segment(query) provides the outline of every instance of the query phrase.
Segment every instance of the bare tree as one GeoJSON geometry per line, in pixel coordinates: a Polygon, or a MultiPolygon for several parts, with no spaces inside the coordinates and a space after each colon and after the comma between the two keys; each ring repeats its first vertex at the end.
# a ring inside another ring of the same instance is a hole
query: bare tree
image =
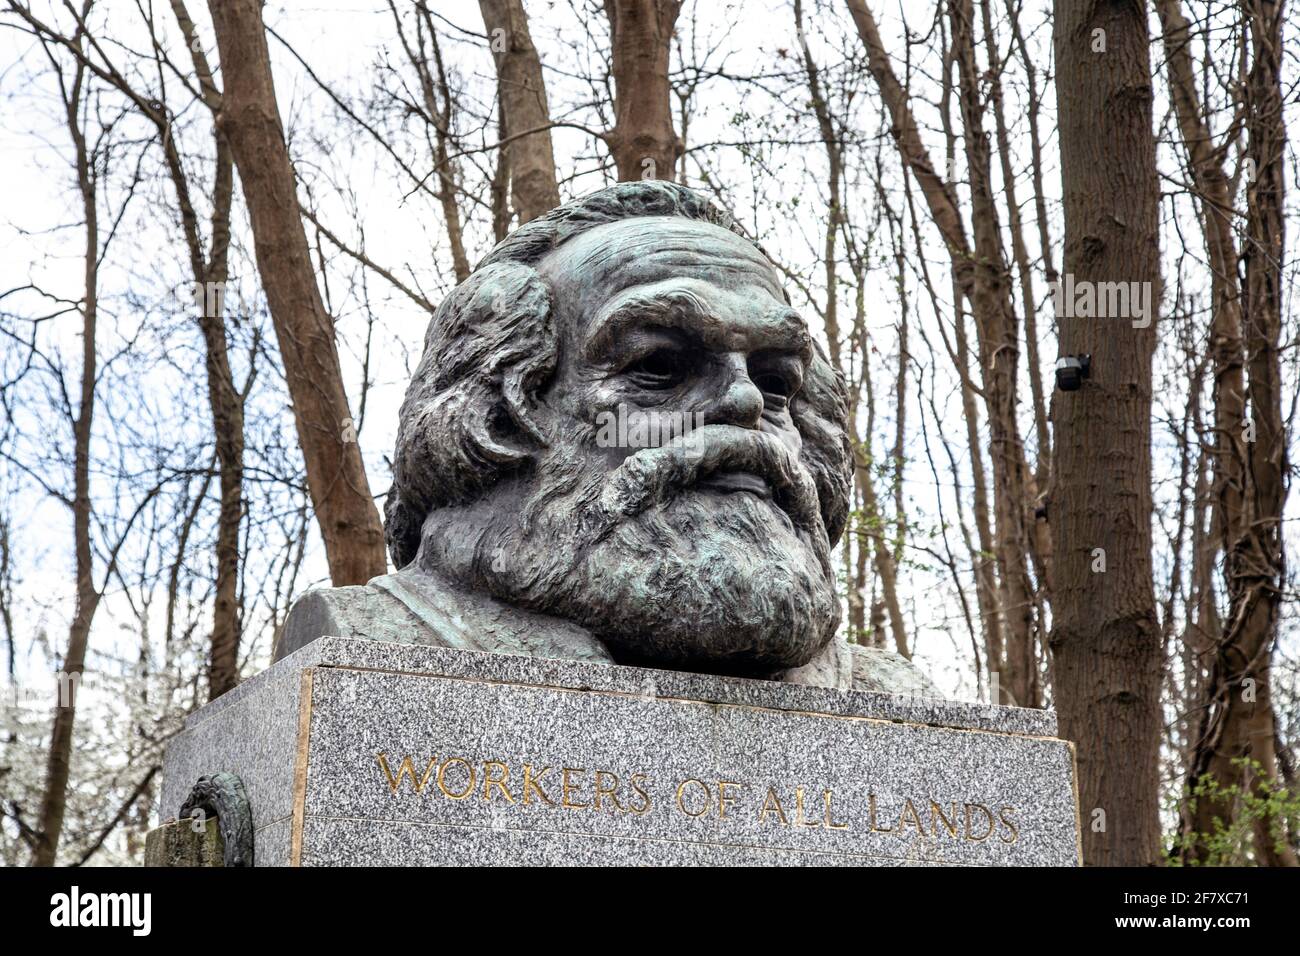
{"type": "Polygon", "coordinates": [[[1026,516],[1029,504],[1025,480],[1024,451],[1016,418],[1017,326],[988,178],[988,146],[981,128],[969,5],[955,7],[953,22],[962,32],[953,38],[962,82],[961,98],[968,163],[971,169],[975,244],[969,241],[954,187],[937,172],[921,138],[908,93],[894,72],[874,17],[864,0],[846,1],[867,53],[869,68],[892,120],[891,132],[903,161],[916,180],[949,253],[951,265],[961,295],[969,301],[975,321],[993,468],[993,505],[996,522],[995,542],[1001,611],[1006,634],[1005,687],[1014,702],[1031,706],[1037,703],[1037,680],[1033,663],[1035,594],[1028,570],[1030,544],[1026,516]]]}
{"type": "Polygon", "coordinates": [[[672,34],[681,8],[681,0],[605,0],[605,8],[610,25],[613,69],[615,124],[604,137],[615,160],[619,181],[643,179],[674,179],[677,161],[683,148],[673,126],[669,72],[672,34]]]}
{"type": "MultiPolygon", "coordinates": [[[[1034,429],[1038,445],[1034,479],[1040,493],[1045,489],[1050,458],[1050,442],[1038,347],[1035,300],[1029,256],[1025,237],[1013,163],[1014,156],[1005,110],[1002,79],[1007,62],[999,54],[991,13],[992,0],[979,0],[982,26],[987,53],[988,101],[995,123],[996,141],[1013,255],[1019,280],[1025,327],[1027,367],[1034,417],[1034,429]]],[[[953,8],[959,10],[964,30],[973,34],[973,27],[963,23],[972,10],[968,3],[953,8]]],[[[1037,98],[1032,72],[1028,77],[1031,97],[1037,98]]],[[[1009,15],[1013,21],[1018,20],[1019,10],[1012,10],[1009,15]]],[[[974,62],[973,47],[967,55],[974,62]]],[[[1034,110],[1038,105],[1032,100],[1034,110]]]]}
{"type": "MultiPolygon", "coordinates": [[[[1184,859],[1205,862],[1209,837],[1232,822],[1240,795],[1255,787],[1267,793],[1279,778],[1275,748],[1276,730],[1269,671],[1285,579],[1282,521],[1287,492],[1287,429],[1282,410],[1281,347],[1285,242],[1284,97],[1281,74],[1284,3],[1251,0],[1243,5],[1249,46],[1249,71],[1242,93],[1247,139],[1247,201],[1243,299],[1239,300],[1237,257],[1230,219],[1232,207],[1221,159],[1202,123],[1188,55],[1188,26],[1175,0],[1161,0],[1159,7],[1164,26],[1176,106],[1192,173],[1203,204],[1202,218],[1212,266],[1215,310],[1211,341],[1216,371],[1215,501],[1226,542],[1225,574],[1230,607],[1211,657],[1210,674],[1199,703],[1202,716],[1188,770],[1189,792],[1207,778],[1218,789],[1192,798],[1184,811],[1184,859]],[[1242,389],[1242,358],[1249,383],[1242,389]]],[[[1265,811],[1254,820],[1256,859],[1269,865],[1298,866],[1296,851],[1288,845],[1284,821],[1265,811]]]]}
{"type": "MultiPolygon", "coordinates": [[[[819,134],[827,159],[827,212],[822,255],[826,296],[822,312],[832,364],[843,372],[847,371],[838,316],[839,258],[837,246],[844,219],[841,195],[844,172],[844,137],[836,125],[822,75],[806,37],[802,0],[794,0],[794,14],[799,44],[799,55],[819,134]]],[[[854,483],[865,510],[859,522],[864,530],[860,548],[870,547],[896,649],[904,656],[911,657],[897,586],[897,551],[901,542],[892,547],[887,538],[872,474],[869,427],[864,439],[858,425],[857,401],[853,401],[850,412],[850,426],[853,437],[854,483]]],[[[904,356],[900,355],[899,368],[905,368],[904,356]]]]}
{"type": "Polygon", "coordinates": [[[457,201],[457,176],[452,158],[454,105],[437,31],[426,3],[418,2],[415,6],[415,36],[409,38],[396,5],[390,0],[389,5],[400,41],[409,61],[419,77],[425,118],[434,131],[434,163],[438,176],[437,197],[441,206],[453,260],[453,267],[458,283],[470,275],[470,267],[465,248],[462,220],[457,201]]]}
{"type": "Polygon", "coordinates": [[[512,201],[520,224],[526,223],[560,203],[550,131],[551,120],[540,59],[529,30],[528,20],[522,0],[480,0],[480,7],[497,71],[501,117],[501,149],[505,166],[509,173],[512,201]]]}
{"type": "Polygon", "coordinates": [[[991,152],[982,121],[983,111],[974,33],[974,8],[972,0],[948,0],[954,58],[958,76],[959,100],[970,192],[973,242],[972,311],[976,318],[996,484],[994,499],[999,569],[1006,636],[1005,679],[1017,704],[1036,707],[1040,701],[1035,658],[1035,594],[1027,565],[1031,547],[1027,516],[1030,499],[1026,485],[1026,463],[1017,420],[1017,382],[1019,371],[1019,331],[1006,259],[1001,240],[1000,216],[992,183],[991,152]]]}
{"type": "Polygon", "coordinates": [[[1097,810],[1104,825],[1083,827],[1084,860],[1092,865],[1152,865],[1160,858],[1158,755],[1162,724],[1159,702],[1162,660],[1151,561],[1151,435],[1152,359],[1161,286],[1159,252],[1159,188],[1156,171],[1148,26],[1141,4],[1088,5],[1056,0],[1054,27],[1056,81],[1065,219],[1065,275],[1078,284],[1133,283],[1151,297],[1149,314],[1093,317],[1065,307],[1057,317],[1062,355],[1091,355],[1091,373],[1081,390],[1058,393],[1053,404],[1054,446],[1052,521],[1054,576],[1052,645],[1054,690],[1062,734],[1077,744],[1081,815],[1089,821],[1097,810]]]}
{"type": "MultiPolygon", "coordinates": [[[[100,235],[98,186],[105,162],[107,128],[94,138],[90,136],[89,73],[82,58],[75,58],[71,68],[61,64],[50,40],[41,37],[63,102],[65,123],[73,145],[73,164],[83,219],[84,239],[83,268],[84,293],[76,310],[81,316],[81,366],[75,405],[64,387],[61,368],[51,365],[50,372],[58,378],[64,413],[72,430],[72,492],[70,496],[46,485],[72,513],[75,580],[75,605],[59,675],[44,785],[38,814],[30,836],[33,866],[54,866],[64,826],[77,706],[76,690],[84,671],[91,628],[108,581],[114,576],[118,556],[131,526],[157,490],[156,486],[145,494],[118,537],[108,546],[102,584],[95,581],[95,527],[99,518],[91,495],[92,437],[94,431],[99,367],[96,338],[99,319],[99,267],[108,237],[100,235]]],[[[78,26],[71,43],[83,51],[88,39],[83,26],[78,26]]],[[[82,24],[89,13],[93,0],[84,0],[79,17],[82,24]]]]}
{"type": "MultiPolygon", "coordinates": [[[[197,29],[182,0],[170,0],[174,15],[190,50],[202,100],[212,114],[215,157],[208,251],[205,255],[183,167],[178,158],[168,163],[181,212],[204,342],[209,402],[220,477],[220,503],[216,549],[217,574],[209,666],[209,695],[212,700],[234,687],[239,679],[238,654],[242,635],[237,591],[239,579],[239,538],[243,509],[244,406],[247,389],[235,386],[225,328],[225,291],[229,273],[230,222],[233,193],[233,158],[228,140],[214,120],[222,108],[222,97],[201,45],[197,29]]],[[[165,148],[172,155],[176,150],[169,129],[163,128],[160,135],[165,148]]]]}
{"type": "Polygon", "coordinates": [[[342,378],[333,322],[322,301],[298,207],[295,178],[280,120],[260,4],[253,0],[224,0],[209,4],[219,49],[224,90],[218,125],[231,146],[250,216],[259,270],[276,331],[295,416],[313,504],[334,585],[359,584],[385,572],[387,565],[382,525],[368,483],[342,378]]]}
{"type": "MultiPolygon", "coordinates": [[[[65,102],[67,128],[73,142],[77,185],[80,194],[85,233],[84,266],[84,296],[80,309],[82,317],[82,364],[78,404],[73,419],[73,493],[72,502],[76,587],[76,605],[69,633],[51,736],[45,786],[37,822],[33,866],[54,866],[64,818],[76,708],[76,695],[67,693],[83,673],[90,629],[102,592],[95,586],[91,536],[92,506],[90,495],[90,445],[94,419],[97,366],[96,342],[98,275],[100,248],[95,170],[82,116],[87,70],[79,60],[73,68],[69,84],[60,70],[58,78],[65,102]]],[[[89,13],[92,0],[86,0],[81,11],[82,20],[89,13]]],[[[74,42],[84,44],[83,31],[79,29],[74,42]]]]}

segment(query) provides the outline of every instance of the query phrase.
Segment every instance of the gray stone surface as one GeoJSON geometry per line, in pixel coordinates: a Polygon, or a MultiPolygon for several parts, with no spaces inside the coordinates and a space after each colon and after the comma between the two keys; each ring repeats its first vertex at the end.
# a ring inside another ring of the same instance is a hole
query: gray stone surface
{"type": "Polygon", "coordinates": [[[300,691],[303,669],[289,659],[267,670],[188,718],[185,730],[168,743],[165,760],[160,815],[163,822],[176,818],[184,801],[200,777],[224,771],[237,774],[244,784],[253,818],[255,865],[263,865],[263,858],[288,861],[288,822],[293,808],[295,760],[297,753],[300,691]],[[278,831],[270,828],[279,821],[286,825],[278,831]]]}
{"type": "Polygon", "coordinates": [[[285,867],[291,864],[291,834],[293,823],[292,818],[284,818],[257,831],[255,837],[255,865],[261,867],[285,867]]]}
{"type": "Polygon", "coordinates": [[[746,704],[784,710],[803,710],[845,716],[870,716],[882,719],[1038,736],[1055,736],[1058,727],[1052,711],[953,701],[917,694],[900,695],[881,692],[839,692],[823,687],[634,667],[602,665],[556,659],[533,658],[329,637],[319,639],[188,717],[186,727],[192,727],[262,689],[270,680],[281,680],[283,672],[317,666],[381,670],[498,682],[533,683],[571,689],[682,698],[725,704],[746,704]]]}
{"type": "Polygon", "coordinates": [[[242,777],[254,807],[258,865],[439,864],[843,864],[1074,865],[1078,855],[1072,755],[1049,713],[713,676],[342,639],[322,639],[269,669],[252,688],[201,710],[167,751],[163,798],[180,800],[199,774],[226,769],[242,777]],[[282,704],[307,673],[312,693],[301,738],[298,707],[282,704]]]}

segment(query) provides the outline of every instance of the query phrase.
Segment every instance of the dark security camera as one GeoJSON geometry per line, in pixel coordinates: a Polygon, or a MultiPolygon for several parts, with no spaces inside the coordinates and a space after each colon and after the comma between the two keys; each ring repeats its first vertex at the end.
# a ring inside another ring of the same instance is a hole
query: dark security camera
{"type": "Polygon", "coordinates": [[[1090,355],[1084,354],[1073,356],[1063,356],[1058,359],[1055,370],[1057,387],[1063,391],[1075,391],[1081,388],[1083,380],[1090,376],[1090,355]]]}

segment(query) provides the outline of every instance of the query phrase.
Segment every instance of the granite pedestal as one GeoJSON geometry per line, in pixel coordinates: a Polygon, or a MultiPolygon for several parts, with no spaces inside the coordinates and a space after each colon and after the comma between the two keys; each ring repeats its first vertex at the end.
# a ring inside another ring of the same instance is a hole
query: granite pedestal
{"type": "Polygon", "coordinates": [[[316,866],[486,864],[1077,865],[1080,855],[1074,759],[1050,712],[814,688],[780,683],[322,637],[194,714],[166,751],[162,799],[165,818],[176,813],[199,777],[226,771],[242,779],[252,813],[255,864],[316,866]]]}

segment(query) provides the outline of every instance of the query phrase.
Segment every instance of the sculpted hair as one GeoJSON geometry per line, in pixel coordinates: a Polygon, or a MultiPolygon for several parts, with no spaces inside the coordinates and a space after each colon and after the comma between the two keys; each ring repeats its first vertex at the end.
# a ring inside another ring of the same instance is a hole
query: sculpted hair
{"type": "MultiPolygon", "coordinates": [[[[528,467],[537,448],[548,441],[532,422],[529,404],[554,373],[559,345],[552,320],[550,290],[532,266],[568,240],[598,225],[641,216],[675,216],[707,222],[740,234],[731,216],[700,194],[664,180],[622,183],[560,206],[516,230],[493,249],[472,274],[442,301],[427,329],[423,353],[403,402],[394,458],[394,483],[386,501],[386,538],[394,564],[399,568],[411,563],[418,551],[424,519],[436,508],[473,501],[499,479],[528,467]]],[[[804,440],[803,462],[815,479],[824,521],[832,545],[842,533],[848,510],[852,455],[847,437],[847,399],[843,381],[819,348],[802,390],[791,404],[791,415],[804,440]]]]}

